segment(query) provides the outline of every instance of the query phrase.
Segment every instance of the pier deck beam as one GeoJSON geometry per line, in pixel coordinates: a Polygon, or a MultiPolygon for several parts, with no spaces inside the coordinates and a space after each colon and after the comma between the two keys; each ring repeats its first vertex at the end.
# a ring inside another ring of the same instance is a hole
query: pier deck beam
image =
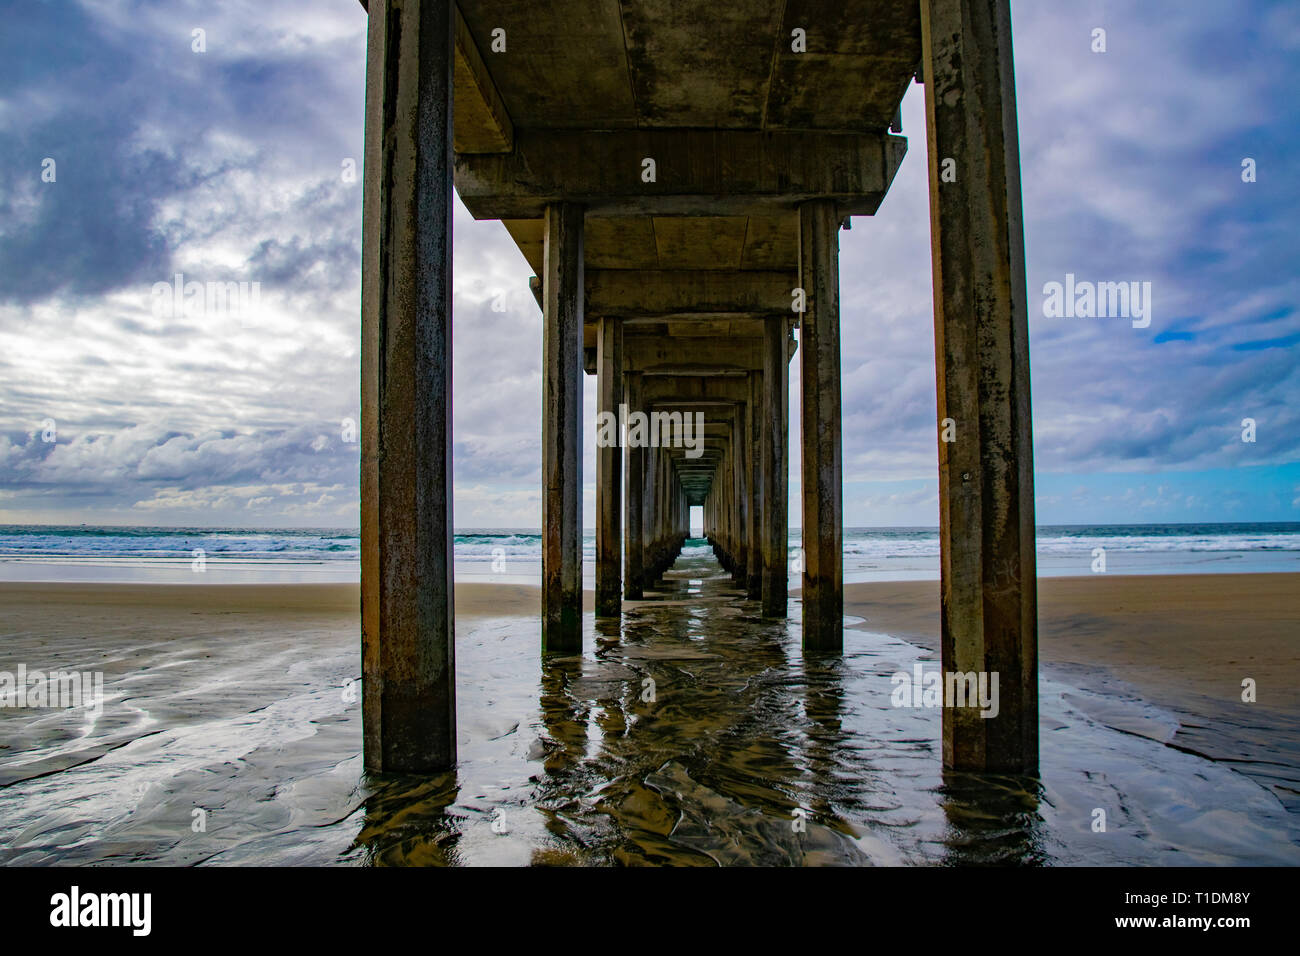
{"type": "Polygon", "coordinates": [[[455,175],[458,194],[474,218],[517,219],[537,218],[546,204],[579,198],[594,215],[757,215],[809,199],[832,198],[853,214],[872,215],[881,203],[906,152],[906,140],[881,131],[827,132],[813,130],[654,128],[616,130],[515,128],[512,151],[478,155],[457,154],[455,175]],[[673,172],[649,182],[622,173],[628,157],[655,157],[659,169],[673,172]]]}
{"type": "Polygon", "coordinates": [[[838,236],[840,221],[834,201],[819,200],[800,206],[800,279],[806,298],[800,333],[802,442],[802,531],[804,558],[801,595],[803,620],[802,637],[804,648],[835,652],[843,648],[843,563],[840,347],[838,236]]]}
{"type": "Polygon", "coordinates": [[[360,523],[364,765],[371,772],[438,772],[455,765],[456,751],[451,466],[452,115],[454,4],[447,0],[399,5],[373,0],[368,33],[363,232],[360,523]]]}
{"type": "Polygon", "coordinates": [[[943,672],[999,674],[999,713],[983,719],[978,707],[944,707],[943,762],[950,769],[1034,773],[1038,763],[1036,578],[1025,263],[1009,0],[922,0],[922,58],[926,96],[939,418],[955,421],[956,441],[939,441],[942,624],[943,672]],[[940,177],[945,162],[956,176],[940,177]]]}
{"type": "Polygon", "coordinates": [[[788,586],[788,519],[787,515],[788,477],[787,431],[788,427],[788,337],[787,318],[770,318],[764,322],[762,431],[763,485],[764,506],[762,520],[762,612],[763,617],[784,618],[787,614],[788,586]]]}
{"type": "MultiPolygon", "coordinates": [[[[621,613],[622,505],[622,439],[616,435],[614,443],[605,447],[597,447],[596,504],[597,517],[596,536],[596,576],[595,615],[615,618],[621,613]]],[[[604,317],[599,320],[597,335],[597,373],[598,411],[618,418],[619,406],[623,399],[623,340],[621,319],[604,317]]]]}
{"type": "Polygon", "coordinates": [[[580,651],[582,628],[581,530],[583,358],[582,343],[584,304],[584,209],[576,204],[561,202],[546,206],[543,289],[544,312],[543,357],[543,565],[542,632],[543,650],[580,651]]]}

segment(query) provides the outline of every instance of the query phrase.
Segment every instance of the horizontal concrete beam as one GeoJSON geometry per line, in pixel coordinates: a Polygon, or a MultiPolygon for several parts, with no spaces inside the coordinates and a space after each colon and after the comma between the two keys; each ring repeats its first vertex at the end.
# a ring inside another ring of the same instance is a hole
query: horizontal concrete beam
{"type": "MultiPolygon", "coordinates": [[[[703,450],[703,454],[710,454],[719,455],[723,454],[730,443],[730,435],[716,434],[709,438],[706,446],[703,450]]],[[[704,460],[698,456],[692,458],[685,455],[690,449],[668,444],[664,449],[675,458],[684,458],[689,462],[694,462],[704,460]]],[[[726,426],[730,432],[731,426],[726,426]]]]}
{"type": "Polygon", "coordinates": [[[583,204],[591,214],[746,215],[789,209],[811,199],[835,200],[842,215],[873,215],[889,187],[906,151],[906,139],[885,133],[765,132],[688,129],[651,129],[604,131],[533,129],[515,131],[515,149],[508,154],[456,155],[456,190],[475,219],[538,219],[549,202],[570,201],[583,204]]]}
{"type": "Polygon", "coordinates": [[[684,414],[701,415],[706,425],[729,425],[734,420],[736,404],[712,404],[680,402],[669,399],[644,403],[643,408],[648,411],[663,412],[680,411],[684,414]]]}
{"type": "Polygon", "coordinates": [[[724,452],[721,448],[715,448],[707,451],[704,455],[694,458],[688,457],[679,450],[669,449],[670,452],[680,452],[675,457],[677,466],[682,470],[694,472],[713,467],[721,458],[724,452]]]}
{"type": "Polygon", "coordinates": [[[668,316],[626,317],[622,320],[628,333],[665,337],[709,337],[733,340],[750,338],[762,339],[764,319],[760,316],[746,316],[740,313],[711,314],[707,313],[687,313],[682,315],[668,316]]]}
{"type": "Polygon", "coordinates": [[[623,367],[625,371],[641,371],[653,374],[710,375],[728,371],[762,370],[761,338],[740,339],[702,336],[667,338],[659,336],[636,335],[624,333],[623,367]]]}
{"type": "MultiPolygon", "coordinates": [[[[621,318],[630,325],[672,321],[725,322],[787,316],[793,324],[797,322],[797,314],[792,311],[794,289],[798,287],[797,270],[589,270],[585,272],[586,294],[585,311],[592,325],[602,316],[621,318]]],[[[541,308],[541,280],[533,275],[529,280],[530,291],[541,308]]]]}
{"type": "Polygon", "coordinates": [[[693,404],[729,404],[749,402],[749,385],[747,377],[696,377],[671,376],[646,376],[643,380],[643,401],[646,405],[671,403],[683,408],[693,404]]]}
{"type": "Polygon", "coordinates": [[[638,317],[666,316],[686,313],[792,315],[793,291],[798,285],[798,271],[691,270],[687,271],[657,270],[591,270],[586,273],[587,313],[597,316],[638,317]]]}

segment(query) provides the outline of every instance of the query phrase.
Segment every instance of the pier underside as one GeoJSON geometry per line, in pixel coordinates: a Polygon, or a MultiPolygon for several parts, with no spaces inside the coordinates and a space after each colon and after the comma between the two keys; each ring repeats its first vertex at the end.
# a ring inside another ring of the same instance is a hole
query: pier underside
{"type": "Polygon", "coordinates": [[[543,646],[573,652],[582,643],[581,506],[582,429],[614,419],[614,440],[597,441],[596,615],[614,618],[673,562],[687,538],[690,507],[702,505],[707,536],[722,566],[770,620],[787,615],[791,518],[803,529],[800,607],[804,648],[834,654],[843,643],[839,232],[854,217],[875,214],[907,150],[897,124],[901,99],[914,79],[926,83],[938,375],[940,472],[944,670],[1000,673],[1003,703],[996,719],[956,707],[944,711],[944,764],[963,769],[1032,770],[1037,764],[1036,613],[1024,262],[1008,0],[880,0],[710,4],[654,0],[523,3],[369,0],[363,295],[363,640],[367,766],[414,772],[451,766],[455,756],[454,628],[451,607],[450,265],[452,185],[476,219],[500,219],[535,273],[532,286],[543,320],[543,646]],[[799,358],[801,502],[789,513],[789,363],[799,358]],[[597,409],[582,409],[582,374],[597,376],[597,409]]]}

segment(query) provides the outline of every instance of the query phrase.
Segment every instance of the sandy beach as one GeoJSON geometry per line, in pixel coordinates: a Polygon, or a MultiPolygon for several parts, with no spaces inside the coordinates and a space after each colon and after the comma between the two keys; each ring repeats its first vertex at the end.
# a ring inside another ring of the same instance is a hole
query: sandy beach
{"type": "MultiPolygon", "coordinates": [[[[1300,717],[1300,574],[1196,575],[1049,577],[1038,582],[1041,663],[1105,667],[1153,698],[1175,701],[1194,694],[1239,703],[1245,676],[1256,680],[1260,705],[1300,717]]],[[[938,582],[916,581],[846,585],[845,614],[864,618],[861,628],[889,633],[938,651],[940,590],[938,582]]]]}
{"type": "MultiPolygon", "coordinates": [[[[1144,735],[1195,754],[1230,763],[1266,787],[1291,811],[1300,814],[1300,574],[1250,574],[1246,575],[1150,575],[1039,579],[1040,665],[1043,671],[1100,695],[1082,704],[1095,719],[1124,732],[1144,735]],[[1176,723],[1150,720],[1119,702],[1155,704],[1176,723]],[[1255,681],[1256,701],[1243,703],[1243,679],[1255,681]]],[[[846,585],[845,614],[864,618],[860,628],[892,634],[926,648],[938,658],[939,582],[892,582],[846,585]]]]}
{"type": "Polygon", "coordinates": [[[846,587],[846,652],[842,664],[800,660],[795,601],[790,624],[763,621],[703,552],[669,575],[663,592],[626,610],[622,631],[589,621],[585,655],[538,664],[537,587],[465,582],[456,587],[461,765],[448,779],[398,784],[367,779],[360,768],[358,588],[339,584],[271,585],[0,584],[0,666],[103,671],[107,706],[93,721],[74,711],[0,710],[0,862],[600,863],[915,862],[1287,862],[1296,853],[1300,806],[1300,575],[1089,577],[1040,581],[1043,793],[1018,781],[992,804],[985,787],[964,794],[937,766],[938,713],[890,709],[888,673],[937,656],[937,582],[855,584],[846,587]],[[970,834],[971,820],[1018,819],[1030,806],[1042,821],[1008,842],[970,834]],[[1127,830],[1104,845],[1089,835],[1089,811],[1109,802],[1127,830]],[[807,841],[792,845],[780,817],[797,804],[821,809],[807,841]],[[210,830],[198,839],[187,824],[196,806],[212,812],[210,830]],[[1242,677],[1257,680],[1259,702],[1240,702],[1242,677]],[[658,703],[646,704],[639,696],[647,676],[658,683],[658,703]],[[505,812],[515,839],[496,839],[505,812]]]}

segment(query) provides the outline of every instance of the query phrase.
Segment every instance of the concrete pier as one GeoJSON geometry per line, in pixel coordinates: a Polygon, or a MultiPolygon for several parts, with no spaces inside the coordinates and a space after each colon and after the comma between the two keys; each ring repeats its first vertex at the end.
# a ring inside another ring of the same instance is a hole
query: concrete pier
{"type": "Polygon", "coordinates": [[[751,560],[747,568],[746,588],[748,597],[753,600],[762,600],[762,516],[765,509],[763,493],[762,432],[764,417],[762,413],[762,382],[761,371],[752,371],[747,374],[748,386],[747,407],[749,411],[748,421],[749,439],[747,449],[749,481],[748,486],[750,505],[747,530],[751,560]]]}
{"type": "Polygon", "coordinates": [[[843,648],[843,476],[840,339],[870,316],[840,313],[838,250],[841,225],[876,212],[906,154],[906,139],[889,131],[918,69],[926,86],[939,416],[956,422],[956,442],[939,442],[944,669],[999,672],[1002,701],[997,719],[956,707],[944,712],[944,765],[960,769],[1033,770],[1037,764],[1036,628],[1033,494],[1024,259],[1008,0],[816,0],[789,6],[737,0],[726,11],[654,0],[562,0],[525,9],[508,0],[464,0],[459,4],[375,0],[370,4],[363,300],[362,569],[367,766],[389,770],[447,766],[454,758],[450,532],[450,182],[474,218],[500,220],[535,273],[530,285],[542,315],[542,647],[569,653],[582,649],[582,438],[600,413],[628,411],[623,447],[596,449],[596,612],[611,619],[653,587],[683,548],[692,507],[702,507],[707,537],[724,567],[767,619],[783,619],[790,604],[789,519],[801,525],[803,567],[798,596],[805,650],[833,654],[843,648]],[[789,373],[798,354],[800,509],[789,514],[789,373]],[[582,414],[583,371],[597,376],[597,407],[582,414]],[[700,433],[656,427],[690,422],[700,433]]]}
{"type": "Polygon", "coordinates": [[[747,584],[747,568],[750,561],[748,534],[748,496],[746,480],[747,475],[746,466],[747,423],[748,409],[746,404],[739,404],[734,407],[731,441],[727,453],[732,468],[730,497],[732,505],[731,538],[736,557],[736,566],[732,572],[738,584],[743,587],[747,584]]]}
{"type": "Polygon", "coordinates": [[[582,582],[581,563],[582,552],[581,479],[582,451],[582,367],[584,209],[575,203],[561,202],[546,206],[543,287],[544,318],[542,430],[543,438],[543,467],[542,640],[544,649],[570,651],[581,647],[582,582]]]}
{"type": "Polygon", "coordinates": [[[429,772],[447,769],[455,763],[456,745],[451,469],[451,257],[453,6],[450,2],[376,6],[368,36],[362,297],[360,533],[364,764],[369,771],[429,772]]]}
{"type": "Polygon", "coordinates": [[[840,222],[835,203],[818,200],[800,206],[800,282],[806,298],[801,324],[802,524],[804,563],[802,578],[803,645],[830,652],[843,649],[843,546],[840,357],[838,238],[840,222]]]}
{"type": "MultiPolygon", "coordinates": [[[[602,444],[598,439],[596,499],[597,520],[596,533],[596,584],[595,613],[599,616],[618,616],[621,610],[622,518],[622,483],[623,461],[622,447],[618,441],[602,444]]],[[[623,399],[622,325],[618,318],[599,319],[597,346],[598,409],[601,414],[617,420],[623,399]]]]}
{"type": "Polygon", "coordinates": [[[760,416],[763,422],[761,434],[764,507],[761,532],[762,566],[761,602],[763,615],[767,617],[785,617],[787,612],[788,584],[788,524],[787,513],[788,477],[788,380],[787,376],[788,332],[787,319],[782,317],[765,320],[763,328],[763,390],[760,416]]]}
{"type": "Polygon", "coordinates": [[[1038,762],[1036,578],[1027,301],[1010,17],[1007,0],[923,0],[923,62],[926,93],[939,420],[953,419],[956,440],[938,442],[939,456],[943,670],[999,674],[1000,713],[989,720],[970,707],[944,709],[944,766],[971,770],[1034,771],[1038,762]],[[941,159],[952,158],[954,175],[944,178],[941,159]]]}
{"type": "MultiPolygon", "coordinates": [[[[624,579],[625,597],[629,600],[639,600],[643,595],[644,555],[645,551],[643,513],[645,474],[645,448],[639,445],[627,447],[625,452],[627,483],[625,500],[626,526],[625,564],[624,579]]],[[[625,375],[628,413],[643,411],[641,372],[629,371],[625,375]]]]}

